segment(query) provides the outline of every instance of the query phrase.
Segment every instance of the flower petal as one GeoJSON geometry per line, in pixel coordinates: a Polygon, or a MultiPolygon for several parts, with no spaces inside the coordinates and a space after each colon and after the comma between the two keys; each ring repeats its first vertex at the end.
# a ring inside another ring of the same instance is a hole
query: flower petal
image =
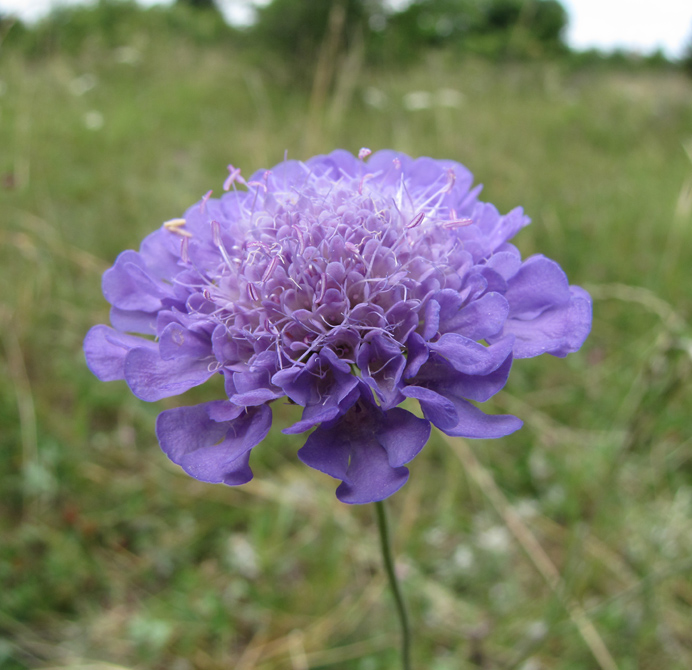
{"type": "Polygon", "coordinates": [[[527,358],[549,353],[555,356],[562,357],[579,349],[590,332],[592,317],[592,305],[590,295],[578,286],[569,287],[570,299],[568,303],[547,310],[531,319],[508,319],[503,332],[515,336],[514,358],[527,358]]]}
{"type": "Polygon", "coordinates": [[[245,483],[253,477],[248,464],[250,450],[265,438],[271,426],[271,409],[265,405],[242,412],[238,417],[228,421],[216,421],[210,418],[215,402],[189,407],[183,407],[165,411],[158,417],[156,431],[162,449],[173,462],[179,465],[190,475],[204,482],[238,485],[245,483]]]}
{"type": "MultiPolygon", "coordinates": [[[[506,436],[521,428],[524,422],[512,415],[488,415],[468,402],[462,399],[455,399],[454,403],[458,418],[458,423],[452,427],[439,427],[446,435],[470,438],[492,439],[506,436]]],[[[421,406],[427,419],[427,403],[422,402],[421,406]]]]}
{"type": "Polygon", "coordinates": [[[569,300],[568,280],[565,274],[557,263],[541,255],[535,255],[526,260],[515,275],[509,281],[505,297],[509,304],[509,316],[513,318],[529,319],[538,315],[547,309],[560,306],[566,304],[569,300]]]}
{"type": "Polygon", "coordinates": [[[146,348],[156,351],[156,343],[140,337],[123,333],[104,325],[99,325],[90,329],[84,340],[84,350],[88,367],[96,377],[102,381],[111,381],[124,379],[125,375],[124,367],[126,357],[131,350],[137,348],[146,348]]]}
{"type": "Polygon", "coordinates": [[[337,496],[343,503],[358,504],[382,500],[397,491],[408,480],[408,469],[401,466],[413,458],[421,450],[428,438],[430,430],[429,422],[398,408],[385,412],[374,403],[369,390],[361,388],[361,398],[344,415],[335,420],[320,426],[312,433],[298,453],[299,458],[308,465],[343,481],[337,489],[337,496]]]}
{"type": "Polygon", "coordinates": [[[455,333],[445,333],[437,342],[429,344],[430,349],[447,360],[458,371],[470,375],[486,375],[498,368],[512,351],[513,337],[505,337],[487,348],[479,343],[455,333]]]}
{"type": "Polygon", "coordinates": [[[209,359],[199,360],[187,358],[181,358],[165,361],[161,358],[157,349],[143,348],[138,348],[130,351],[125,358],[124,365],[124,376],[133,393],[142,400],[153,401],[180,394],[202,383],[211,377],[215,372],[209,369],[209,359]]]}
{"type": "Polygon", "coordinates": [[[495,335],[501,331],[509,312],[509,306],[507,300],[498,292],[489,292],[461,308],[458,304],[455,309],[450,301],[445,302],[446,309],[440,314],[440,333],[456,333],[476,341],[495,335]]]}
{"type": "Polygon", "coordinates": [[[395,408],[386,412],[380,429],[377,434],[377,439],[387,452],[390,465],[394,467],[401,466],[411,461],[422,449],[428,441],[431,430],[430,423],[401,408],[395,408]]]}
{"type": "Polygon", "coordinates": [[[337,488],[336,495],[340,501],[349,504],[365,504],[382,500],[390,496],[400,489],[408,480],[409,472],[406,467],[391,467],[387,453],[374,439],[371,443],[363,443],[352,449],[350,462],[346,478],[337,488]]]}
{"type": "Polygon", "coordinates": [[[116,260],[115,265],[104,273],[102,281],[102,288],[104,296],[112,305],[121,309],[131,311],[153,312],[161,308],[163,298],[174,296],[169,290],[165,290],[163,283],[155,281],[148,272],[144,261],[138,253],[130,249],[121,253],[116,260]]]}
{"type": "Polygon", "coordinates": [[[113,306],[110,311],[110,320],[113,327],[117,330],[124,332],[151,335],[156,335],[156,328],[157,312],[149,312],[122,310],[113,306]]]}

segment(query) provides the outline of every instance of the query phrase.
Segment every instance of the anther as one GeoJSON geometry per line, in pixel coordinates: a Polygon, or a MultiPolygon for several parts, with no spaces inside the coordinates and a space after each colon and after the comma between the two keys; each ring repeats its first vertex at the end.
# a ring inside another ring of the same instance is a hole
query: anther
{"type": "Polygon", "coordinates": [[[372,152],[369,148],[364,147],[359,150],[358,157],[361,160],[363,160],[373,153],[372,152]]]}
{"type": "Polygon", "coordinates": [[[249,181],[251,182],[247,182],[247,187],[252,186],[257,187],[263,189],[266,194],[267,190],[267,187],[265,183],[256,181],[249,181]]]}
{"type": "Polygon", "coordinates": [[[416,227],[421,224],[425,217],[425,212],[421,211],[407,224],[405,225],[405,229],[411,229],[416,227]]]}
{"type": "Polygon", "coordinates": [[[277,266],[279,261],[279,255],[273,257],[267,266],[264,273],[262,277],[262,282],[266,282],[270,278],[277,266]]]}
{"type": "Polygon", "coordinates": [[[215,220],[211,221],[212,234],[212,238],[214,246],[219,247],[221,246],[220,229],[220,224],[215,220]]]}
{"type": "Polygon", "coordinates": [[[184,218],[176,218],[163,223],[163,227],[170,232],[186,238],[192,237],[192,233],[188,231],[182,229],[186,222],[184,218]]]}
{"type": "Polygon", "coordinates": [[[441,226],[444,229],[449,230],[467,226],[474,223],[472,219],[468,218],[459,219],[447,221],[442,223],[441,226]]]}
{"type": "Polygon", "coordinates": [[[250,299],[254,301],[258,301],[259,299],[259,294],[256,288],[253,283],[248,283],[247,286],[247,292],[250,299]]]}

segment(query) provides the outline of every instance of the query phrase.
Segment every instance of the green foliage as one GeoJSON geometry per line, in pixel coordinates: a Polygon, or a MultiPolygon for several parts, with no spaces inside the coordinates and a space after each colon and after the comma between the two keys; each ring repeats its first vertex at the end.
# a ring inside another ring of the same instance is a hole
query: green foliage
{"type": "Polygon", "coordinates": [[[387,14],[381,2],[361,0],[345,0],[298,2],[294,0],[274,0],[259,12],[257,23],[252,32],[258,46],[269,51],[276,51],[291,59],[308,60],[314,58],[324,40],[344,39],[347,47],[357,35],[364,40],[368,57],[375,62],[411,62],[422,49],[452,47],[461,52],[480,54],[493,57],[539,57],[564,51],[563,33],[567,23],[567,14],[558,0],[416,0],[401,11],[387,14]],[[329,35],[329,15],[342,9],[346,18],[343,27],[336,36],[329,35]]]}
{"type": "Polygon", "coordinates": [[[133,0],[99,0],[94,5],[72,5],[58,6],[35,27],[29,30],[17,21],[9,30],[3,46],[7,48],[20,48],[28,55],[35,57],[57,53],[79,54],[85,51],[115,48],[139,40],[145,40],[155,33],[158,39],[187,39],[199,44],[215,44],[233,40],[237,33],[227,25],[218,11],[201,11],[186,3],[178,3],[171,7],[156,6],[144,9],[133,0]]]}
{"type": "Polygon", "coordinates": [[[338,33],[330,39],[344,39],[343,47],[347,47],[353,40],[357,34],[368,30],[368,18],[373,10],[372,3],[362,0],[303,0],[299,2],[292,0],[274,0],[267,5],[259,9],[257,22],[250,33],[259,48],[277,52],[290,59],[306,62],[315,58],[324,39],[329,35],[330,23],[338,22],[338,33]]]}
{"type": "Polygon", "coordinates": [[[684,71],[692,78],[692,38],[691,36],[682,56],[681,63],[684,71]]]}
{"type": "Polygon", "coordinates": [[[563,36],[567,23],[567,13],[557,0],[417,0],[401,12],[391,17],[390,37],[398,44],[397,53],[403,57],[412,50],[433,46],[450,46],[462,52],[478,54],[494,58],[511,57],[540,57],[566,51],[563,36]]]}
{"type": "Polygon", "coordinates": [[[675,70],[636,68],[610,61],[589,69],[554,61],[489,63],[440,48],[406,67],[362,68],[353,84],[342,73],[321,107],[311,110],[308,94],[226,38],[207,42],[195,38],[195,23],[170,18],[148,30],[165,12],[145,9],[109,41],[87,31],[73,44],[61,38],[32,52],[8,31],[0,60],[0,285],[0,570],[0,665],[2,669],[111,667],[177,670],[247,668],[270,670],[300,666],[362,670],[396,667],[396,624],[381,569],[372,509],[341,506],[334,497],[335,481],[298,463],[302,436],[284,436],[278,429],[296,418],[296,408],[275,403],[276,430],[251,455],[256,481],[237,489],[199,484],[167,461],[155,442],[154,421],[160,409],[221,397],[220,385],[151,405],[134,399],[124,383],[100,383],[87,371],[80,346],[88,328],[109,318],[99,278],[117,255],[213,188],[218,196],[230,161],[247,174],[288,157],[301,158],[335,148],[385,148],[460,160],[485,184],[484,197],[504,212],[522,204],[534,222],[515,239],[524,254],[543,253],[560,261],[574,283],[587,286],[594,296],[594,329],[583,351],[567,358],[516,361],[507,390],[494,398],[489,410],[520,414],[526,426],[510,438],[471,444],[480,460],[559,572],[563,585],[555,595],[450,445],[436,436],[412,464],[410,483],[389,501],[395,546],[416,632],[414,666],[439,670],[504,667],[564,670],[598,667],[562,597],[579,604],[620,668],[685,670],[692,666],[689,622],[692,618],[692,445],[690,441],[692,208],[691,82],[675,70]]]}

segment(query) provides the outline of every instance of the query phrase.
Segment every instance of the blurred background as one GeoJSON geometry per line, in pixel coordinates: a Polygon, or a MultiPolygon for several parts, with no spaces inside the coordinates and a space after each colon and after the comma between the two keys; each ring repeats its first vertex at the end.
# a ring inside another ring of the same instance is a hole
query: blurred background
{"type": "MultiPolygon", "coordinates": [[[[103,2],[13,14],[30,6],[0,2],[0,399],[0,668],[221,670],[389,669],[397,666],[397,624],[381,567],[372,508],[339,504],[333,480],[300,464],[295,454],[305,437],[281,435],[294,410],[276,404],[274,431],[252,454],[255,480],[239,489],[200,484],[169,463],[155,442],[154,419],[165,408],[221,397],[223,389],[206,387],[153,405],[135,399],[122,382],[100,383],[87,371],[80,345],[89,327],[109,319],[99,280],[116,255],[214,189],[218,196],[230,161],[247,176],[284,159],[364,146],[461,161],[486,185],[481,197],[505,211],[522,204],[534,222],[514,239],[524,256],[543,252],[594,297],[594,329],[583,350],[564,359],[517,360],[506,389],[488,404],[489,411],[517,413],[526,425],[504,440],[467,442],[435,435],[411,466],[411,481],[388,501],[399,569],[413,622],[416,669],[610,670],[692,668],[692,327],[692,42],[689,11],[676,22],[682,33],[638,42],[616,32],[638,8],[614,21],[607,1],[600,6],[610,37],[569,38],[572,6],[553,0],[420,0],[394,5],[374,0],[284,0],[234,4],[235,24],[228,24],[230,6],[199,0],[147,7],[127,2],[103,2]]],[[[667,16],[664,2],[647,5],[653,26],[667,16]]]]}

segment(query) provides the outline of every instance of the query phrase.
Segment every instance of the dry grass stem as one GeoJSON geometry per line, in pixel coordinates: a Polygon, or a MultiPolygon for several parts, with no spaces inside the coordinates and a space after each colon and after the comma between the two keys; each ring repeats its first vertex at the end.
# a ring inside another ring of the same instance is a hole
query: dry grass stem
{"type": "Polygon", "coordinates": [[[489,472],[482,466],[463,439],[447,437],[443,437],[461,461],[477,485],[488,499],[509,530],[524,550],[549,587],[563,604],[601,670],[617,670],[618,667],[601,637],[581,605],[569,598],[558,570],[540,544],[498,488],[489,472]]]}

